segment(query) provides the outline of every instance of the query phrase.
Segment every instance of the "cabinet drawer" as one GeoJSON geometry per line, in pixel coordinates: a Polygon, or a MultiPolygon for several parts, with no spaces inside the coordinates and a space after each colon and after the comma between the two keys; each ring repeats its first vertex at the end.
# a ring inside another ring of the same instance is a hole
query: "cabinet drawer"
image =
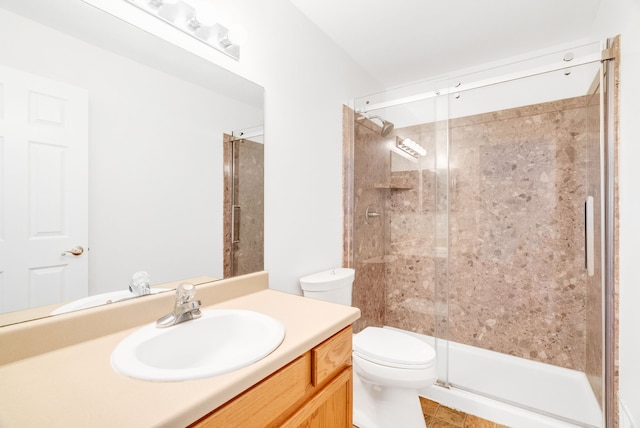
{"type": "Polygon", "coordinates": [[[192,425],[192,427],[252,427],[267,426],[287,410],[291,405],[304,397],[310,385],[311,361],[310,353],[308,352],[297,359],[210,414],[192,425]]]}
{"type": "Polygon", "coordinates": [[[312,367],[312,384],[316,386],[333,377],[340,371],[351,365],[352,339],[352,327],[347,327],[311,350],[312,367]]]}

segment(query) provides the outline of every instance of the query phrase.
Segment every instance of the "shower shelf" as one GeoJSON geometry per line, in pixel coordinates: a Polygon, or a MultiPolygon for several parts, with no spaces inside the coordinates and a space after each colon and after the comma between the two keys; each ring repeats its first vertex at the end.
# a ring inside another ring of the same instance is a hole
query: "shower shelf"
{"type": "Polygon", "coordinates": [[[373,187],[376,189],[380,189],[401,190],[409,190],[414,189],[414,187],[410,185],[405,185],[385,184],[377,184],[373,187]]]}

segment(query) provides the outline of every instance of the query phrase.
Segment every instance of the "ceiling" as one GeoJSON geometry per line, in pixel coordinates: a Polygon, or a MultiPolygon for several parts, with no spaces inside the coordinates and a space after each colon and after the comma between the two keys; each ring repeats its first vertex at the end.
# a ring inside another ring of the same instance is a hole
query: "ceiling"
{"type": "Polygon", "coordinates": [[[470,67],[582,39],[589,37],[602,0],[345,0],[289,0],[368,72],[387,88],[421,80],[470,67]]]}

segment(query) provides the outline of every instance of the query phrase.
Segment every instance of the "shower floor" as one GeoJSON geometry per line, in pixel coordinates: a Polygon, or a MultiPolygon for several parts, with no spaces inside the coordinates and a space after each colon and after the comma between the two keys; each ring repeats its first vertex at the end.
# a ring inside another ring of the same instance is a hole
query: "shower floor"
{"type": "MultiPolygon", "coordinates": [[[[457,343],[449,341],[448,352],[448,372],[451,389],[436,385],[421,391],[421,395],[446,406],[509,426],[538,428],[595,427],[602,427],[602,413],[584,373],[457,343]]],[[[434,346],[434,337],[406,332],[417,337],[434,346]]],[[[439,377],[444,380],[447,368],[439,363],[439,377]]],[[[443,340],[438,355],[446,355],[443,340]]]]}

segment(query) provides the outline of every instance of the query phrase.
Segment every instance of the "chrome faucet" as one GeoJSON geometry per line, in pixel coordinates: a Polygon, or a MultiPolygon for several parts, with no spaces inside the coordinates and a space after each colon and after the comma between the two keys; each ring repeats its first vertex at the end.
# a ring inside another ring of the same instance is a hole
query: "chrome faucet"
{"type": "Polygon", "coordinates": [[[114,300],[110,299],[105,302],[108,304],[134,299],[141,296],[149,295],[151,294],[150,281],[150,275],[144,271],[140,271],[133,274],[128,286],[129,291],[133,294],[133,296],[125,297],[118,299],[114,300]]]}
{"type": "Polygon", "coordinates": [[[200,309],[201,303],[199,300],[194,300],[196,290],[194,285],[189,283],[181,283],[176,290],[176,299],[174,309],[173,311],[157,320],[156,325],[157,327],[162,328],[171,326],[200,317],[201,313],[200,309]]]}
{"type": "Polygon", "coordinates": [[[129,289],[135,296],[139,296],[151,294],[150,283],[150,277],[148,273],[144,271],[140,271],[133,274],[133,275],[129,284],[129,289]]]}

